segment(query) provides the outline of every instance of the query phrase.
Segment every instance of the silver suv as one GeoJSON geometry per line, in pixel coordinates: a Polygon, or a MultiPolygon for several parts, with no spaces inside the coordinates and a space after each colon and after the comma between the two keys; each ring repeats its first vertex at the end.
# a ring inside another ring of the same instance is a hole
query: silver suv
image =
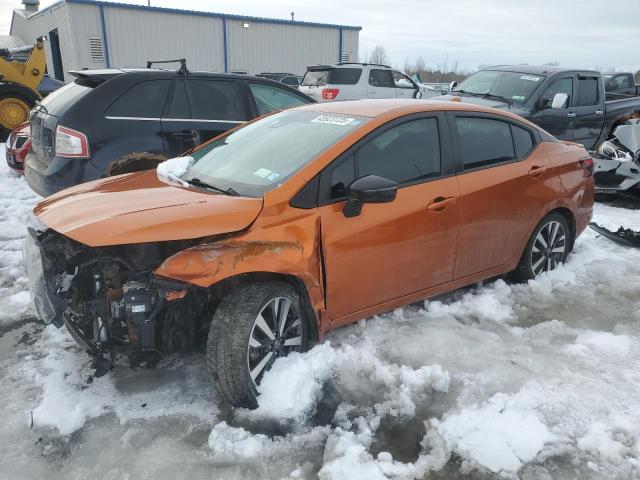
{"type": "Polygon", "coordinates": [[[342,100],[350,100],[370,98],[421,98],[423,94],[423,87],[412,80],[409,76],[386,65],[359,63],[339,63],[334,65],[321,65],[309,66],[302,80],[299,91],[308,95],[319,102],[342,100]]]}

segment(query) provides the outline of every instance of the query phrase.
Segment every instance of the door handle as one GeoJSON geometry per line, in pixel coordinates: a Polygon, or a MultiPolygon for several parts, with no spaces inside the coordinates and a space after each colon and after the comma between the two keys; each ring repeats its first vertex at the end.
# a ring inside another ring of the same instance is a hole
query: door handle
{"type": "Polygon", "coordinates": [[[596,110],[595,113],[597,115],[603,115],[604,113],[604,111],[602,110],[596,110]]]}
{"type": "Polygon", "coordinates": [[[435,199],[426,206],[429,211],[435,211],[439,212],[444,210],[450,205],[456,204],[456,197],[438,197],[435,199]]]}
{"type": "Polygon", "coordinates": [[[576,117],[576,113],[572,112],[568,113],[567,112],[567,117],[570,118],[574,118],[576,117]]]}
{"type": "Polygon", "coordinates": [[[188,131],[174,132],[172,135],[177,138],[186,139],[192,139],[197,137],[198,133],[197,131],[191,130],[192,131],[188,131]]]}
{"type": "Polygon", "coordinates": [[[532,166],[530,170],[528,172],[529,175],[535,178],[540,176],[547,171],[547,167],[541,166],[532,166]]]}

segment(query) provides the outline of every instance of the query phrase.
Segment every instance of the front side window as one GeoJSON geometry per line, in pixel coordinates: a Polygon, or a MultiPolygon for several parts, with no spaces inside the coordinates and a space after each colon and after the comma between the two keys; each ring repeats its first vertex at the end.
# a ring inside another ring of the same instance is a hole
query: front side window
{"type": "Polygon", "coordinates": [[[277,110],[289,108],[306,104],[305,100],[301,97],[284,89],[265,84],[255,83],[251,83],[250,87],[255,99],[259,114],[262,115],[277,110]]]}
{"type": "Polygon", "coordinates": [[[233,81],[227,81],[203,79],[191,79],[187,82],[188,86],[193,119],[218,120],[241,121],[247,120],[247,117],[239,84],[233,81]]]}
{"type": "Polygon", "coordinates": [[[331,165],[328,170],[329,182],[329,200],[334,201],[346,199],[347,194],[347,188],[355,179],[370,175],[375,175],[392,180],[400,184],[406,184],[439,176],[441,169],[440,143],[437,118],[423,118],[409,121],[393,127],[381,133],[374,138],[368,141],[353,154],[331,165]]]}
{"type": "Polygon", "coordinates": [[[563,93],[567,95],[568,99],[565,105],[568,106],[572,104],[573,94],[573,81],[572,77],[567,77],[565,78],[557,79],[550,84],[543,93],[542,98],[544,103],[546,107],[550,107],[552,102],[555,95],[559,93],[563,93]]]}
{"type": "Polygon", "coordinates": [[[598,78],[594,77],[578,77],[578,93],[577,106],[584,106],[597,105],[598,101],[598,78]]]}
{"type": "Polygon", "coordinates": [[[261,196],[266,192],[275,188],[316,157],[343,137],[366,123],[370,119],[366,117],[301,110],[289,110],[272,115],[259,120],[214,141],[193,152],[194,161],[183,178],[188,179],[197,178],[209,184],[225,190],[232,188],[244,196],[261,196]]]}
{"type": "Polygon", "coordinates": [[[188,119],[192,118],[188,95],[186,88],[185,80],[179,79],[174,81],[174,86],[164,116],[165,118],[182,119],[188,119]]]}
{"type": "Polygon", "coordinates": [[[395,88],[394,80],[390,70],[372,69],[369,76],[369,83],[370,85],[378,87],[395,88]]]}
{"type": "Polygon", "coordinates": [[[105,111],[106,116],[121,117],[131,117],[160,118],[171,82],[170,80],[152,80],[137,84],[122,95],[105,111]]]}
{"type": "Polygon", "coordinates": [[[515,155],[510,126],[507,122],[485,118],[471,117],[456,117],[456,122],[465,170],[504,162],[515,159],[515,155]]]}
{"type": "Polygon", "coordinates": [[[440,171],[440,149],[437,118],[424,118],[406,122],[391,128],[378,136],[359,149],[357,154],[358,176],[375,175],[389,179],[401,184],[429,178],[438,175],[440,171]]]}

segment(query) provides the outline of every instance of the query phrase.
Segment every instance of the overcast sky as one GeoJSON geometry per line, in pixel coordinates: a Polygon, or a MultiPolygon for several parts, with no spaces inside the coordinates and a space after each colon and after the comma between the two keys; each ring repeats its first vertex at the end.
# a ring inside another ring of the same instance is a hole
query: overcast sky
{"type": "MultiPolygon", "coordinates": [[[[640,71],[638,44],[640,37],[640,0],[353,0],[292,1],[284,0],[150,0],[153,6],[169,7],[278,18],[290,18],[290,12],[294,11],[296,20],[363,26],[360,36],[360,55],[366,55],[377,45],[384,45],[394,66],[402,68],[407,58],[412,64],[420,54],[428,66],[457,62],[462,69],[475,70],[481,64],[498,64],[558,62],[564,66],[640,71]]],[[[21,5],[21,0],[0,0],[0,33],[8,34],[12,9],[21,5]]],[[[146,0],[121,0],[122,3],[147,4],[146,0]]],[[[51,0],[41,0],[41,8],[55,2],[51,0]]]]}

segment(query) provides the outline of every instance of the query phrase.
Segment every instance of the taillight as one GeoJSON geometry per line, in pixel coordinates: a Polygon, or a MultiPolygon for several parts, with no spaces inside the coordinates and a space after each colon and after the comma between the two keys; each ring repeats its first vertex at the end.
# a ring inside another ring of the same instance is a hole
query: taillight
{"type": "Polygon", "coordinates": [[[55,155],[57,156],[69,158],[89,158],[89,148],[87,136],[81,132],[62,126],[58,126],[56,130],[55,149],[55,155]]]}
{"type": "Polygon", "coordinates": [[[592,176],[594,171],[594,162],[592,158],[590,157],[585,157],[587,158],[580,159],[579,162],[580,167],[583,169],[583,178],[587,178],[592,176]]]}
{"type": "Polygon", "coordinates": [[[322,98],[326,100],[330,100],[335,99],[338,95],[340,90],[336,88],[326,88],[322,90],[322,98]]]}

